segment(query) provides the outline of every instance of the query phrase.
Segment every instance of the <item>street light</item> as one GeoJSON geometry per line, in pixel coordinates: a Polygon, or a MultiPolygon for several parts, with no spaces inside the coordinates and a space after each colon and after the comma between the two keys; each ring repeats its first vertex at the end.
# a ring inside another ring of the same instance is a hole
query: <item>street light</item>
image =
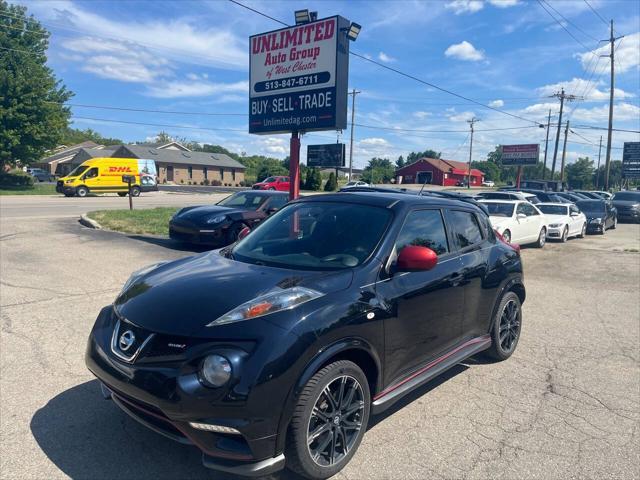
{"type": "Polygon", "coordinates": [[[356,40],[359,34],[362,26],[354,22],[351,22],[349,29],[347,31],[347,38],[352,41],[356,40]]]}
{"type": "Polygon", "coordinates": [[[317,12],[311,12],[307,9],[299,10],[295,11],[295,17],[296,25],[300,25],[312,22],[317,20],[317,12]]]}

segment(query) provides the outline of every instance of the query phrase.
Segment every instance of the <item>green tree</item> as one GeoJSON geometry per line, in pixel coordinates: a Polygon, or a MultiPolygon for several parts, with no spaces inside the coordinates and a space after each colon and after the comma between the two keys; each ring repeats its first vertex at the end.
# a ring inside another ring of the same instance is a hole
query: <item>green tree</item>
{"type": "Polygon", "coordinates": [[[502,147],[501,145],[497,145],[494,150],[494,151],[488,153],[487,157],[487,161],[490,162],[497,164],[501,164],[502,151],[502,147]]]}
{"type": "MultiPolygon", "coordinates": [[[[613,160],[610,162],[609,177],[609,188],[613,188],[622,184],[622,160],[613,160]]],[[[594,174],[594,179],[597,174],[598,176],[598,184],[599,188],[604,188],[605,176],[605,165],[601,161],[601,166],[594,174]]],[[[595,181],[593,179],[594,185],[595,181]]]]}
{"type": "Polygon", "coordinates": [[[70,112],[68,107],[62,105],[74,95],[55,77],[52,70],[46,66],[49,34],[33,16],[27,16],[25,6],[10,5],[4,0],[0,0],[0,72],[0,166],[32,163],[40,159],[46,151],[55,148],[58,144],[67,126],[70,112]]]}
{"type": "Polygon", "coordinates": [[[397,169],[403,168],[406,164],[406,163],[402,155],[400,155],[396,161],[395,165],[397,169]]]}
{"type": "Polygon", "coordinates": [[[324,187],[324,191],[329,192],[331,192],[337,190],[337,180],[336,176],[334,172],[331,172],[327,181],[324,187]]]}
{"type": "Polygon", "coordinates": [[[315,167],[310,167],[312,168],[308,168],[307,173],[305,185],[305,190],[315,191],[319,191],[322,186],[322,180],[321,173],[319,169],[315,167]]]}
{"type": "Polygon", "coordinates": [[[98,144],[105,145],[116,145],[124,143],[121,139],[108,137],[104,137],[99,133],[89,128],[82,130],[68,127],[65,130],[59,143],[68,146],[69,146],[88,141],[92,141],[98,144]]]}
{"type": "Polygon", "coordinates": [[[501,178],[501,174],[500,167],[494,163],[487,161],[473,161],[471,164],[472,169],[476,169],[482,171],[485,175],[485,180],[490,180],[496,182],[500,182],[501,178]]]}
{"type": "Polygon", "coordinates": [[[594,170],[594,162],[587,157],[580,157],[574,163],[568,164],[565,168],[567,182],[571,188],[583,189],[591,188],[594,170]]]}
{"type": "Polygon", "coordinates": [[[441,158],[441,153],[431,149],[428,149],[422,152],[411,152],[407,157],[406,164],[410,164],[413,163],[421,158],[432,158],[437,159],[441,158]]]}
{"type": "Polygon", "coordinates": [[[375,157],[371,159],[365,168],[362,175],[362,179],[367,182],[372,184],[379,183],[389,183],[395,176],[395,170],[394,166],[389,159],[375,157]]]}

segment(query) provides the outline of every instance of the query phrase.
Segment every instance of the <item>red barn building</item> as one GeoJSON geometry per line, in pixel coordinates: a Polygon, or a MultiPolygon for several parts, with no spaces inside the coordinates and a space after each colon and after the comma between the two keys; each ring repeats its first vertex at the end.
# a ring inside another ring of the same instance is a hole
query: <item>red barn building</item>
{"type": "MultiPolygon", "coordinates": [[[[414,162],[401,168],[396,170],[395,174],[397,183],[410,184],[421,184],[425,183],[429,184],[445,186],[455,186],[459,182],[466,182],[468,174],[468,163],[450,160],[427,158],[422,158],[414,162]]],[[[471,169],[471,173],[470,182],[471,186],[480,186],[484,180],[484,173],[476,169],[471,169]]]]}

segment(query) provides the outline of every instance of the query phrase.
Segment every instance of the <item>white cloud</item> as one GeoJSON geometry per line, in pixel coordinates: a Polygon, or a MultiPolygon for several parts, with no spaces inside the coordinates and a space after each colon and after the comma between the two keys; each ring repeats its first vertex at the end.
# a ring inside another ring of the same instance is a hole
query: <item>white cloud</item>
{"type": "Polygon", "coordinates": [[[423,111],[415,111],[417,112],[413,112],[413,116],[419,119],[423,119],[427,117],[432,115],[432,113],[431,112],[423,111]]]}
{"type": "MultiPolygon", "coordinates": [[[[536,90],[542,96],[549,96],[559,92],[563,87],[566,94],[571,94],[579,96],[586,96],[586,100],[590,101],[609,100],[609,90],[600,90],[597,86],[606,86],[602,80],[596,81],[590,81],[575,77],[569,81],[560,82],[543,86],[536,90]]],[[[635,94],[616,88],[613,95],[618,99],[632,98],[636,96],[635,94]]]]}
{"type": "Polygon", "coordinates": [[[239,92],[248,93],[248,82],[242,81],[231,83],[218,83],[202,79],[200,80],[168,80],[155,82],[153,85],[149,85],[146,93],[150,96],[158,98],[201,97],[239,92]]]}
{"type": "Polygon", "coordinates": [[[466,111],[462,112],[449,115],[448,116],[449,120],[455,122],[460,122],[464,121],[469,120],[475,116],[474,112],[470,111],[466,111]]]}
{"type": "Polygon", "coordinates": [[[477,49],[470,43],[466,41],[462,41],[461,43],[457,44],[453,44],[448,47],[445,52],[445,56],[467,61],[479,61],[485,58],[483,51],[477,49]]]}
{"type": "MultiPolygon", "coordinates": [[[[640,32],[628,35],[617,41],[617,48],[615,52],[616,73],[624,73],[632,69],[640,69],[640,32]]],[[[610,55],[610,45],[606,44],[591,52],[581,53],[577,54],[581,61],[582,65],[585,70],[591,68],[593,54],[600,56],[601,55],[610,55]]],[[[610,59],[602,59],[609,66],[610,59]]]]}
{"type": "Polygon", "coordinates": [[[394,62],[396,59],[388,55],[381,51],[378,55],[378,59],[385,63],[394,62]]]}
{"type": "Polygon", "coordinates": [[[499,99],[492,101],[488,104],[490,107],[499,108],[504,106],[504,101],[500,99],[499,99]]]}
{"type": "Polygon", "coordinates": [[[388,141],[382,138],[376,137],[370,137],[372,138],[367,138],[360,140],[360,144],[372,146],[387,146],[389,145],[388,141]]]}
{"type": "Polygon", "coordinates": [[[445,8],[453,10],[456,15],[459,15],[465,13],[474,13],[480,10],[485,6],[482,0],[453,0],[445,4],[445,8]]]}
{"type": "Polygon", "coordinates": [[[519,4],[519,0],[488,0],[489,3],[494,6],[500,8],[507,8],[512,7],[519,4]]]}
{"type": "MultiPolygon", "coordinates": [[[[571,117],[576,120],[580,120],[588,122],[604,122],[608,120],[609,109],[608,105],[602,105],[602,106],[589,109],[587,108],[576,108],[571,117]]],[[[632,104],[622,102],[620,103],[614,104],[614,119],[617,121],[637,120],[640,116],[640,107],[632,104]]]]}

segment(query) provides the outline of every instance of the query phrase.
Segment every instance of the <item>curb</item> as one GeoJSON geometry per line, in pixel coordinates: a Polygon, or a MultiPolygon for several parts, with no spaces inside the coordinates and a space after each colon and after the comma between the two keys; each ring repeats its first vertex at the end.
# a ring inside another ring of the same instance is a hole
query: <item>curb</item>
{"type": "Polygon", "coordinates": [[[94,229],[102,229],[102,227],[99,223],[94,220],[90,218],[85,214],[82,214],[79,219],[79,223],[86,227],[94,229]]]}

